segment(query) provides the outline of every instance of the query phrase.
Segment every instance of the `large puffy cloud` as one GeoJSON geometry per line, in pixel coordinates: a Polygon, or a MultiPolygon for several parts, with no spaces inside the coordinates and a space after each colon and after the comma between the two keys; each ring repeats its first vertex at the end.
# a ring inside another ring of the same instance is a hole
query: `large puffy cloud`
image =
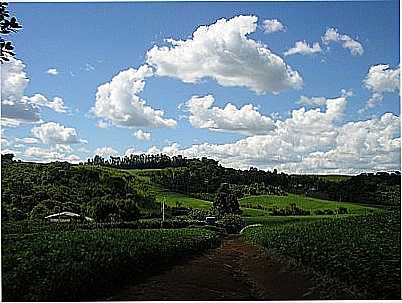
{"type": "Polygon", "coordinates": [[[66,113],[67,112],[67,108],[64,104],[64,103],[63,99],[59,97],[55,97],[52,101],[49,100],[44,96],[40,94],[36,94],[30,97],[23,97],[21,101],[25,103],[32,104],[33,106],[40,107],[47,107],[55,111],[56,112],[62,113],[66,113]]]}
{"type": "Polygon", "coordinates": [[[111,81],[98,87],[96,95],[96,101],[94,107],[90,110],[95,116],[110,122],[116,126],[129,127],[172,127],[176,126],[176,121],[172,119],[165,119],[163,110],[156,110],[149,106],[147,106],[145,101],[141,99],[138,95],[143,89],[145,85],[145,78],[152,76],[153,74],[152,68],[147,65],[143,65],[137,70],[132,68],[119,72],[111,81]]]}
{"type": "Polygon", "coordinates": [[[324,35],[322,38],[323,43],[327,45],[331,43],[332,42],[339,43],[341,44],[343,48],[349,49],[349,50],[353,56],[361,55],[364,53],[364,49],[362,45],[357,41],[353,39],[349,36],[345,34],[340,34],[336,28],[328,28],[324,35]]]}
{"type": "Polygon", "coordinates": [[[286,56],[298,54],[305,55],[311,55],[313,54],[322,52],[322,50],[318,42],[314,43],[311,47],[306,41],[297,41],[294,47],[288,50],[283,54],[286,56]]]}
{"type": "Polygon", "coordinates": [[[86,143],[86,141],[82,139],[79,139],[77,133],[75,129],[66,127],[58,123],[52,122],[42,124],[38,127],[34,127],[31,131],[34,136],[39,139],[42,143],[49,144],[69,144],[86,143]]]}
{"type": "Polygon", "coordinates": [[[275,127],[273,120],[269,117],[264,116],[259,113],[257,108],[250,104],[244,105],[243,107],[239,108],[229,103],[223,108],[212,106],[215,100],[211,94],[206,96],[193,96],[190,100],[186,102],[186,107],[190,114],[189,119],[192,126],[198,128],[206,128],[210,130],[221,131],[228,131],[254,135],[257,134],[266,134],[272,131],[275,127]]]}
{"type": "Polygon", "coordinates": [[[279,20],[275,19],[268,19],[263,21],[263,28],[265,33],[271,33],[275,32],[284,31],[287,29],[285,27],[279,20]]]}
{"type": "Polygon", "coordinates": [[[372,93],[372,95],[367,102],[366,106],[363,110],[375,107],[377,104],[383,100],[383,94],[388,92],[389,93],[396,92],[400,90],[400,67],[392,69],[388,66],[390,65],[382,64],[371,66],[368,73],[363,81],[363,83],[367,89],[369,89],[372,93]]]}
{"type": "Polygon", "coordinates": [[[1,91],[2,119],[2,124],[8,126],[17,126],[22,123],[31,123],[40,122],[40,112],[42,107],[47,107],[57,112],[66,112],[67,110],[62,99],[56,96],[51,102],[44,95],[38,94],[29,97],[24,95],[25,90],[29,82],[25,70],[25,65],[21,60],[15,59],[10,59],[10,61],[2,64],[1,73],[1,91]]]}
{"type": "Polygon", "coordinates": [[[254,16],[237,16],[227,20],[223,18],[208,26],[201,26],[193,33],[192,38],[184,41],[168,40],[172,46],[161,47],[155,46],[147,52],[147,63],[155,67],[157,75],[176,77],[187,83],[195,83],[206,77],[210,77],[216,80],[221,86],[239,86],[246,87],[258,93],[270,92],[275,93],[288,89],[297,89],[302,87],[303,81],[300,75],[284,62],[282,58],[270,51],[266,45],[251,39],[246,36],[256,31],[258,18],[254,16]]]}
{"type": "Polygon", "coordinates": [[[362,121],[352,121],[342,124],[342,118],[349,93],[334,99],[326,99],[326,108],[323,112],[319,108],[308,110],[301,108],[293,111],[288,119],[275,121],[276,128],[271,134],[251,136],[233,143],[223,144],[212,144],[206,143],[194,145],[188,148],[180,148],[176,143],[162,148],[152,147],[147,153],[157,153],[162,152],[172,155],[180,154],[189,157],[210,157],[220,161],[224,166],[246,169],[253,166],[263,169],[271,169],[276,168],[281,171],[293,173],[342,173],[353,174],[365,171],[388,170],[395,170],[400,169],[400,118],[388,112],[380,117],[362,121]]]}

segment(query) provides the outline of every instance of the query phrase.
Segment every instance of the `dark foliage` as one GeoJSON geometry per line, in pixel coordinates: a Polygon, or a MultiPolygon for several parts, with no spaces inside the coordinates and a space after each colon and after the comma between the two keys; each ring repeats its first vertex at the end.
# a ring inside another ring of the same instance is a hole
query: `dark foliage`
{"type": "Polygon", "coordinates": [[[0,42],[0,64],[8,61],[15,56],[14,49],[12,42],[7,40],[4,40],[3,37],[12,33],[15,33],[22,28],[15,17],[11,17],[8,8],[8,3],[4,2],[0,2],[0,35],[1,33],[0,42]]]}
{"type": "Polygon", "coordinates": [[[295,205],[297,204],[294,203],[290,203],[286,208],[282,208],[274,207],[271,213],[271,215],[276,216],[299,216],[310,215],[310,211],[309,210],[305,210],[295,205]]]}
{"type": "Polygon", "coordinates": [[[133,155],[122,157],[115,157],[111,156],[110,159],[105,159],[97,154],[93,159],[88,159],[85,164],[90,165],[102,166],[118,168],[125,169],[157,169],[171,167],[180,167],[187,166],[190,160],[186,159],[179,155],[179,156],[170,157],[166,155],[162,154],[152,155],[141,154],[137,155],[131,154],[133,155]]]}
{"type": "Polygon", "coordinates": [[[219,227],[225,228],[228,233],[239,233],[242,228],[246,226],[246,224],[242,217],[240,215],[232,214],[227,214],[223,216],[215,223],[219,227]]]}
{"type": "Polygon", "coordinates": [[[2,158],[2,220],[8,220],[37,219],[48,214],[69,211],[90,217],[100,222],[109,221],[130,221],[138,219],[140,215],[140,209],[149,208],[159,210],[154,197],[143,183],[139,182],[133,175],[114,175],[110,172],[95,167],[75,166],[65,162],[58,162],[47,164],[15,162],[2,158]]]}
{"type": "Polygon", "coordinates": [[[222,216],[228,214],[241,214],[240,206],[237,197],[230,191],[229,184],[225,183],[222,183],[216,195],[215,201],[214,201],[213,205],[214,211],[215,209],[219,216],[222,216]]]}

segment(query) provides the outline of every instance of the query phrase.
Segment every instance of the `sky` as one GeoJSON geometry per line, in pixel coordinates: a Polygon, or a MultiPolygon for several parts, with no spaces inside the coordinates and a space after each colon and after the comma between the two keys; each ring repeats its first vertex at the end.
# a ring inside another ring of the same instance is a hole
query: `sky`
{"type": "Polygon", "coordinates": [[[294,173],[345,174],[384,170],[400,170],[400,64],[399,1],[369,2],[352,2],[220,2],[10,3],[9,9],[23,25],[23,30],[9,36],[15,45],[16,59],[1,65],[1,140],[2,153],[13,152],[17,159],[40,162],[59,161],[81,162],[97,154],[105,157],[145,153],[181,154],[187,157],[209,157],[218,160],[223,166],[245,169],[250,167],[294,173]]]}

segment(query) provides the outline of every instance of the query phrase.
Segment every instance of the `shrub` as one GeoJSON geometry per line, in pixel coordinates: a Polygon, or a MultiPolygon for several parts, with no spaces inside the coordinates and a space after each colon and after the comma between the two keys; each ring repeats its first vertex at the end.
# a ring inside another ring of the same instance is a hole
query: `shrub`
{"type": "Polygon", "coordinates": [[[348,212],[347,208],[343,207],[339,207],[337,210],[337,213],[340,214],[347,214],[348,212]]]}
{"type": "Polygon", "coordinates": [[[226,214],[217,221],[216,224],[217,226],[225,228],[228,233],[239,233],[240,231],[246,224],[242,217],[240,215],[230,214],[226,214]]]}
{"type": "Polygon", "coordinates": [[[212,210],[200,209],[192,209],[188,212],[187,217],[188,219],[193,220],[197,220],[204,221],[207,216],[215,215],[213,211],[212,210]]]}
{"type": "Polygon", "coordinates": [[[276,216],[295,216],[310,215],[310,211],[302,209],[303,208],[298,207],[295,203],[291,203],[285,208],[280,208],[276,207],[272,208],[272,210],[271,215],[276,216]]]}

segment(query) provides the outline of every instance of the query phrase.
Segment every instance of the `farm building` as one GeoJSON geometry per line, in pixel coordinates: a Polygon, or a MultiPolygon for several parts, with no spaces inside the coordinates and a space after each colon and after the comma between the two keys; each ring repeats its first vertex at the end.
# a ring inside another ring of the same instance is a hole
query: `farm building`
{"type": "Polygon", "coordinates": [[[50,222],[60,223],[61,222],[73,222],[94,221],[94,219],[84,216],[74,213],[65,211],[67,212],[63,212],[50,215],[49,215],[44,218],[50,222]]]}

